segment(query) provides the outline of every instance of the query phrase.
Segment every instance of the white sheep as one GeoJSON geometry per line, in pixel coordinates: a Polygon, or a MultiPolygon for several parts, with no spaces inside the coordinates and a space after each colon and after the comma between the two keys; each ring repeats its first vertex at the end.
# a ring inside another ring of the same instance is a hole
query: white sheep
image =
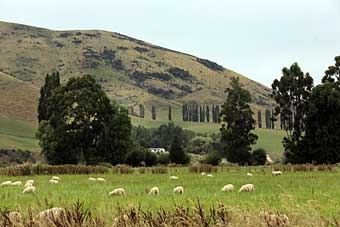
{"type": "Polygon", "coordinates": [[[173,191],[175,194],[183,194],[184,192],[184,188],[181,186],[177,186],[179,187],[175,187],[173,191]]]}
{"type": "Polygon", "coordinates": [[[272,171],[272,176],[277,176],[282,175],[282,171],[272,171]]]}
{"type": "Polygon", "coordinates": [[[31,183],[26,183],[24,186],[24,188],[30,187],[33,186],[31,183]]]}
{"type": "Polygon", "coordinates": [[[108,193],[110,194],[108,195],[113,196],[125,196],[126,194],[124,188],[117,188],[112,191],[108,193]]]}
{"type": "Polygon", "coordinates": [[[95,182],[96,180],[97,179],[91,177],[87,179],[90,181],[95,182]]]}
{"type": "Polygon", "coordinates": [[[170,176],[170,180],[176,180],[180,178],[176,176],[170,176]]]}
{"type": "Polygon", "coordinates": [[[2,182],[0,186],[2,187],[7,186],[11,186],[12,182],[13,181],[4,181],[6,182],[2,182]]]}
{"type": "Polygon", "coordinates": [[[25,194],[29,193],[33,193],[34,195],[36,188],[35,186],[28,186],[30,187],[26,187],[23,191],[22,193],[25,194]]]}
{"type": "Polygon", "coordinates": [[[96,181],[102,183],[106,182],[107,181],[103,178],[97,178],[96,181]]]}
{"type": "Polygon", "coordinates": [[[203,176],[207,173],[204,172],[202,172],[201,175],[203,176]]]}
{"type": "Polygon", "coordinates": [[[11,186],[22,186],[22,182],[20,181],[15,181],[17,182],[13,182],[12,181],[11,186]]]}
{"type": "Polygon", "coordinates": [[[59,181],[54,179],[50,179],[49,182],[51,184],[59,184],[59,181]]]}
{"type": "Polygon", "coordinates": [[[55,207],[39,212],[38,214],[38,218],[42,220],[48,220],[53,218],[57,218],[61,215],[64,210],[63,208],[55,207]]]}
{"type": "Polygon", "coordinates": [[[221,191],[226,192],[233,191],[234,190],[234,186],[232,184],[228,184],[224,186],[221,190],[221,191]]]}
{"type": "Polygon", "coordinates": [[[248,172],[246,175],[249,177],[252,177],[253,175],[253,174],[248,172]]]}
{"type": "Polygon", "coordinates": [[[208,174],[207,177],[215,177],[211,174],[208,174]]]}
{"type": "Polygon", "coordinates": [[[255,191],[255,188],[253,184],[246,184],[242,186],[241,187],[239,190],[239,192],[251,192],[255,191]]]}
{"type": "Polygon", "coordinates": [[[55,180],[60,181],[60,178],[56,176],[52,176],[51,180],[52,179],[55,180]]]}
{"type": "Polygon", "coordinates": [[[148,194],[151,195],[159,195],[159,188],[158,187],[154,187],[152,188],[151,188],[148,194]]]}
{"type": "Polygon", "coordinates": [[[26,184],[24,185],[29,184],[33,185],[34,184],[34,180],[28,180],[24,183],[26,184]]]}

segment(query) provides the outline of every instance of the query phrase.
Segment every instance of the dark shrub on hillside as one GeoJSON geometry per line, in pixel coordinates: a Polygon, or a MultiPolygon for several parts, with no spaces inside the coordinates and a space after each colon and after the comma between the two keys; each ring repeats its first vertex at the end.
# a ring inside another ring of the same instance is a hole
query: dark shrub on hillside
{"type": "Polygon", "coordinates": [[[254,150],[251,155],[251,164],[254,165],[264,165],[266,162],[266,151],[264,149],[260,148],[255,150],[254,150]]]}
{"type": "Polygon", "coordinates": [[[222,66],[217,64],[217,63],[210,61],[206,59],[203,59],[197,58],[197,61],[210,69],[216,71],[224,71],[224,68],[222,66]]]}
{"type": "Polygon", "coordinates": [[[36,161],[35,157],[33,156],[32,152],[31,152],[27,150],[23,150],[5,149],[0,149],[0,162],[3,163],[3,166],[11,165],[16,164],[21,164],[25,162],[35,163],[36,161]]]}
{"type": "Polygon", "coordinates": [[[221,155],[216,151],[211,151],[213,152],[209,152],[205,159],[204,158],[203,163],[212,165],[216,166],[219,165],[219,164],[221,160],[221,155]]]}
{"type": "Polygon", "coordinates": [[[172,75],[177,78],[184,80],[186,80],[190,81],[195,79],[189,72],[182,69],[181,68],[173,67],[174,68],[169,68],[167,71],[172,75]]]}

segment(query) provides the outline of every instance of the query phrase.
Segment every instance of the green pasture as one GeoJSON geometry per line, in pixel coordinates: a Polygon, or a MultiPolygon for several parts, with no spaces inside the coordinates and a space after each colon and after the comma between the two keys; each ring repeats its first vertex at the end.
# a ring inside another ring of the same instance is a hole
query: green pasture
{"type": "Polygon", "coordinates": [[[23,187],[14,186],[6,187],[0,187],[0,207],[24,212],[29,208],[38,211],[53,207],[68,207],[79,200],[85,203],[86,207],[108,219],[112,218],[118,206],[125,208],[133,206],[154,212],[162,208],[169,209],[177,205],[187,207],[194,207],[198,198],[203,207],[208,208],[222,203],[228,207],[256,214],[262,210],[302,215],[306,212],[324,217],[339,216],[340,205],[339,201],[340,195],[340,172],[284,172],[282,176],[272,177],[270,167],[260,167],[249,169],[245,167],[224,167],[220,167],[213,177],[202,176],[198,173],[189,173],[188,168],[170,168],[169,174],[140,174],[137,170],[132,174],[115,174],[111,173],[100,175],[60,175],[61,183],[57,185],[52,185],[48,183],[51,176],[36,176],[14,177],[0,176],[0,182],[7,180],[15,181],[20,180],[24,182],[29,179],[35,179],[36,194],[22,194],[23,187]],[[112,197],[107,194],[117,187],[123,187],[126,192],[126,197],[112,197]],[[244,184],[255,184],[255,192],[249,193],[241,193],[237,190],[244,184]],[[232,192],[220,192],[223,185],[232,183],[236,189],[232,192]],[[149,189],[157,185],[160,190],[160,195],[156,196],[147,195],[149,189]],[[106,179],[105,183],[90,182],[87,177],[102,177],[106,179]],[[177,186],[184,186],[184,195],[173,194],[173,188],[177,186]],[[179,180],[169,180],[170,175],[177,175],[179,180]],[[253,171],[254,177],[245,176],[248,171],[253,171]]]}

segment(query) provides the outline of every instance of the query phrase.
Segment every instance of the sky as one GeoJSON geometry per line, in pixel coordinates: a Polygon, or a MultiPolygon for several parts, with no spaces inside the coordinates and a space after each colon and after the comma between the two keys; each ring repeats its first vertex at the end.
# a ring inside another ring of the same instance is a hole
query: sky
{"type": "Polygon", "coordinates": [[[297,62],[305,72],[309,72],[314,79],[316,84],[320,82],[326,68],[334,63],[334,57],[340,54],[340,0],[99,0],[93,1],[81,0],[0,0],[0,21],[20,23],[57,30],[84,29],[97,29],[117,32],[164,47],[187,53],[214,61],[227,68],[242,74],[269,87],[273,80],[281,76],[281,69],[297,62]]]}

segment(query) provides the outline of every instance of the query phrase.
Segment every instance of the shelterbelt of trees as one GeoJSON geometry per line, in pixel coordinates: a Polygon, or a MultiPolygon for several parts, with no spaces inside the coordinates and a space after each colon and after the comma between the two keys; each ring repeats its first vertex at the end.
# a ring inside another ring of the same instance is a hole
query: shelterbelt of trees
{"type": "MultiPolygon", "coordinates": [[[[225,89],[226,99],[219,112],[218,120],[221,124],[220,133],[211,135],[200,135],[184,130],[172,123],[161,126],[157,129],[148,129],[141,127],[132,127],[127,110],[108,98],[103,90],[93,77],[88,75],[76,78],[72,78],[65,84],[61,85],[58,72],[46,76],[45,83],[41,90],[38,110],[39,128],[37,133],[44,157],[49,164],[89,164],[108,163],[112,165],[126,163],[133,166],[175,163],[180,164],[188,164],[191,160],[187,153],[208,154],[203,162],[217,165],[225,157],[229,162],[244,165],[264,164],[266,157],[266,153],[263,149],[252,151],[252,147],[259,137],[251,132],[255,127],[254,114],[250,108],[249,104],[252,100],[250,93],[244,89],[238,78],[231,79],[230,87],[225,89]],[[169,154],[156,155],[146,149],[151,147],[162,147],[168,150],[169,154]]],[[[272,96],[277,104],[274,118],[279,118],[287,134],[283,141],[285,162],[296,163],[336,163],[340,161],[340,56],[335,58],[335,65],[328,67],[320,85],[314,86],[313,79],[308,73],[304,73],[296,62],[289,68],[283,68],[281,78],[274,80],[272,86],[272,96]]]]}

